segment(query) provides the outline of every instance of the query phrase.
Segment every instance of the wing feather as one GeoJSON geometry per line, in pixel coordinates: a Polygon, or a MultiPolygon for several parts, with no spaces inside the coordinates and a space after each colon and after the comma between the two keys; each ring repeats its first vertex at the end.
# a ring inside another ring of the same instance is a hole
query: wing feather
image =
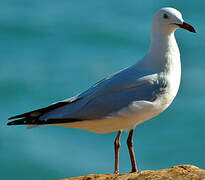
{"type": "MultiPolygon", "coordinates": [[[[57,122],[59,123],[72,122],[81,120],[86,119],[94,119],[103,117],[120,109],[128,105],[130,102],[143,100],[150,101],[154,100],[160,88],[163,89],[164,84],[158,80],[158,76],[156,73],[138,70],[133,66],[105,78],[97,83],[86,91],[76,96],[63,101],[58,102],[49,106],[9,118],[10,119],[22,118],[15,121],[15,124],[26,122],[26,124],[52,124],[57,122]]],[[[13,125],[11,121],[8,125],[13,125]]]]}

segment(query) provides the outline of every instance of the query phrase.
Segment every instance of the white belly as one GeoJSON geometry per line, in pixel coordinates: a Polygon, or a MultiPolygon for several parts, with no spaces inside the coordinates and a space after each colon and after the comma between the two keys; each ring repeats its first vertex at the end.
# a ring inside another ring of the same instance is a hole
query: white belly
{"type": "Polygon", "coordinates": [[[140,101],[134,102],[128,107],[124,108],[117,112],[107,117],[102,119],[90,120],[85,120],[73,123],[57,124],[59,125],[81,129],[87,130],[92,132],[101,133],[107,133],[116,131],[121,130],[129,130],[134,128],[139,124],[156,116],[161,112],[165,110],[171,103],[164,102],[164,99],[160,100],[160,99],[155,100],[157,101],[152,102],[144,101],[140,101]]]}

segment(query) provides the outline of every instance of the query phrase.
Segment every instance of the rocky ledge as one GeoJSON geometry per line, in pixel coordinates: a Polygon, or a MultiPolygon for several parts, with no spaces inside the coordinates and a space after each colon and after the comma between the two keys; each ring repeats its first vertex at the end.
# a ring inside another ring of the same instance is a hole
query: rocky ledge
{"type": "Polygon", "coordinates": [[[115,175],[117,174],[94,174],[77,177],[74,177],[66,179],[61,179],[64,180],[205,180],[205,170],[192,165],[179,165],[171,168],[153,171],[151,170],[139,171],[135,173],[123,174],[115,175]]]}

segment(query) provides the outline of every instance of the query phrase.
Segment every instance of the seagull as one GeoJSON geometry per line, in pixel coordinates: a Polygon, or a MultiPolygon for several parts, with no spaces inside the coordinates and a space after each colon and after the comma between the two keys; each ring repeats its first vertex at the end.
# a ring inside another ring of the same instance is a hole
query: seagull
{"type": "Polygon", "coordinates": [[[151,31],[151,40],[149,49],[145,56],[135,64],[103,79],[92,86],[87,90],[75,96],[65,100],[57,102],[46,107],[8,118],[17,120],[10,121],[7,125],[25,125],[29,128],[42,125],[54,125],[82,129],[97,133],[108,133],[118,131],[114,144],[115,154],[114,174],[119,174],[119,157],[120,139],[122,131],[129,131],[127,142],[132,168],[131,172],[136,172],[137,170],[133,147],[133,133],[136,126],[143,122],[156,116],[165,110],[172,102],[177,94],[180,85],[181,73],[181,69],[180,54],[177,43],[175,39],[174,33],[176,29],[181,28],[185,29],[191,32],[196,33],[195,29],[190,25],[184,21],[180,12],[172,7],[162,8],[153,16],[151,31]]]}

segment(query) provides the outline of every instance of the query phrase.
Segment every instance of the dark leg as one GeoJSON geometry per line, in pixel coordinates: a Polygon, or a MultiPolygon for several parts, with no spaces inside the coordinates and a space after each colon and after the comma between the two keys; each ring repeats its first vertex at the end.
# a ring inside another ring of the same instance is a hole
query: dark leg
{"type": "Polygon", "coordinates": [[[132,171],[130,172],[136,172],[137,170],[136,166],[135,157],[133,149],[133,140],[132,142],[133,134],[134,130],[132,130],[134,129],[130,130],[127,140],[127,144],[130,156],[132,168],[132,171]]]}
{"type": "Polygon", "coordinates": [[[122,132],[120,131],[119,131],[116,138],[114,143],[115,151],[115,169],[114,173],[117,174],[119,174],[119,155],[120,141],[120,137],[122,132]]]}

